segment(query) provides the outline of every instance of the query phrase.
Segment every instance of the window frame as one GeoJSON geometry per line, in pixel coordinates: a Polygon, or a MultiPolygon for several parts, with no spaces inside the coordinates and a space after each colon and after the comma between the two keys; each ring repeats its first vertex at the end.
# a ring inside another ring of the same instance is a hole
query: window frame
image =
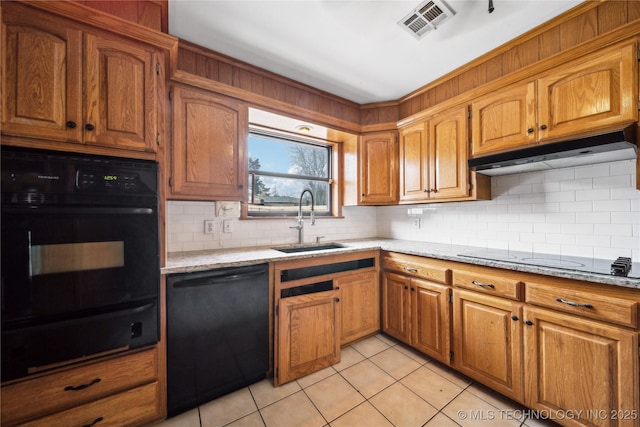
{"type": "Polygon", "coordinates": [[[250,126],[247,136],[247,153],[249,142],[248,138],[252,135],[288,142],[310,145],[327,149],[328,161],[328,178],[321,178],[305,175],[267,172],[262,171],[258,174],[252,174],[249,165],[249,158],[247,154],[245,178],[246,182],[245,201],[242,205],[241,219],[288,219],[295,218],[298,213],[297,207],[288,212],[282,212],[257,214],[249,212],[253,197],[253,184],[255,175],[271,176],[280,178],[305,179],[327,183],[328,189],[327,195],[328,201],[328,212],[316,213],[316,218],[330,218],[341,217],[341,206],[339,202],[341,195],[339,182],[337,178],[339,173],[339,157],[341,148],[340,144],[332,141],[259,126],[250,126]]]}

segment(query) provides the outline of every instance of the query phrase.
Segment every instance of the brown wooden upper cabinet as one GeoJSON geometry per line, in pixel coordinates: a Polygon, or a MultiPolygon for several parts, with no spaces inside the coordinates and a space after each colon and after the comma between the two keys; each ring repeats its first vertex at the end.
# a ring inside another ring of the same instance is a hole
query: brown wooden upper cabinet
{"type": "Polygon", "coordinates": [[[571,136],[596,132],[600,129],[630,123],[638,119],[637,107],[638,91],[636,44],[627,42],[613,46],[558,66],[539,76],[534,80],[516,84],[505,89],[482,96],[472,102],[472,156],[478,156],[548,142],[571,136]]]}
{"type": "Polygon", "coordinates": [[[184,197],[205,200],[242,200],[245,193],[244,188],[246,166],[245,161],[245,148],[247,139],[248,119],[248,112],[246,104],[202,90],[186,87],[174,86],[172,90],[172,104],[173,142],[170,156],[171,172],[169,197],[174,198],[184,197]]]}
{"type": "Polygon", "coordinates": [[[463,105],[445,111],[430,117],[428,121],[414,124],[400,130],[400,202],[422,202],[432,200],[452,199],[468,197],[470,193],[469,186],[470,175],[467,164],[468,154],[467,144],[468,138],[468,119],[467,106],[463,105]]]}
{"type": "Polygon", "coordinates": [[[397,203],[398,199],[398,136],[396,132],[383,132],[362,135],[359,146],[360,190],[359,205],[380,205],[397,203]]]}
{"type": "Polygon", "coordinates": [[[158,88],[162,80],[160,67],[164,60],[162,52],[153,46],[105,33],[90,32],[54,15],[34,10],[12,2],[3,5],[2,18],[2,37],[5,42],[2,57],[2,89],[3,95],[2,134],[44,140],[36,144],[45,148],[64,142],[155,153],[158,137],[158,88]]]}

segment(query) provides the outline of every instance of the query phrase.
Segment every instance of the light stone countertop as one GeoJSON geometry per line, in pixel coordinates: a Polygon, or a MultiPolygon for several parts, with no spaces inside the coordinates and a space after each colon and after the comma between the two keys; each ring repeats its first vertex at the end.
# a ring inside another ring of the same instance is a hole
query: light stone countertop
{"type": "Polygon", "coordinates": [[[388,239],[366,239],[360,240],[339,241],[345,248],[287,254],[268,247],[224,249],[205,251],[170,253],[167,258],[166,266],[161,269],[162,274],[171,274],[201,271],[219,268],[248,265],[287,260],[308,258],[332,254],[350,253],[374,249],[380,249],[402,253],[458,262],[499,268],[591,282],[640,289],[640,279],[636,279],[609,275],[588,273],[555,268],[465,257],[458,255],[482,249],[477,247],[425,242],[388,239]]]}

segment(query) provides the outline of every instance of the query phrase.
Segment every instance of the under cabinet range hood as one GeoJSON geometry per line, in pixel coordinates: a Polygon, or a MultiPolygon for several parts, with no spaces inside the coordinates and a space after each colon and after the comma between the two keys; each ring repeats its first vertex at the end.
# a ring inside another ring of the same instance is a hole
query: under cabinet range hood
{"type": "Polygon", "coordinates": [[[468,166],[472,170],[482,174],[492,176],[570,167],[614,161],[632,159],[637,158],[636,131],[636,123],[625,128],[602,134],[562,141],[543,144],[517,150],[469,159],[468,166]]]}

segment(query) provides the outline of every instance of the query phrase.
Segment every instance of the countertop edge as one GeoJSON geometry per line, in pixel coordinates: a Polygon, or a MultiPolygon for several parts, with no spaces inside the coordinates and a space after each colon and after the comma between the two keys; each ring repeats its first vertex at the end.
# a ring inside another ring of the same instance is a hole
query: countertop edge
{"type": "Polygon", "coordinates": [[[270,247],[240,248],[215,250],[209,251],[187,252],[169,254],[166,266],[160,270],[163,275],[186,273],[222,268],[300,259],[329,255],[352,253],[378,249],[388,251],[467,264],[477,265],[548,276],[630,288],[640,289],[640,279],[586,273],[549,267],[537,266],[459,256],[460,253],[481,249],[476,247],[389,239],[368,239],[352,241],[339,241],[345,246],[341,248],[297,253],[282,253],[270,247]]]}

